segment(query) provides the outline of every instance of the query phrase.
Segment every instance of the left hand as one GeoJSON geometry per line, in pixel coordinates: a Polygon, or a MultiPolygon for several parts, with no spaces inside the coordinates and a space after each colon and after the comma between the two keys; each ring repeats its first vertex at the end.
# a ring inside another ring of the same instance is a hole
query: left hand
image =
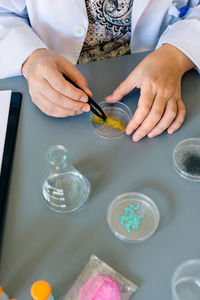
{"type": "Polygon", "coordinates": [[[118,87],[114,90],[113,94],[105,98],[110,103],[119,101],[136,87],[142,89],[138,103],[138,107],[133,117],[126,128],[126,134],[130,135],[134,131],[135,131],[132,138],[135,143],[147,135],[150,139],[151,138],[160,134],[167,129],[167,133],[171,134],[180,128],[184,120],[186,112],[184,103],[181,98],[181,80],[184,73],[195,66],[193,62],[182,52],[177,48],[169,44],[164,44],[162,47],[148,55],[143,60],[118,87]]]}

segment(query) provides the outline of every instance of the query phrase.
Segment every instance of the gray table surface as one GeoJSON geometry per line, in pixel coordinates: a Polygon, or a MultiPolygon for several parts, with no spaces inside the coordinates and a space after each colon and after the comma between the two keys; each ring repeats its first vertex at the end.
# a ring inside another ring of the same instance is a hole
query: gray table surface
{"type": "MultiPolygon", "coordinates": [[[[0,89],[11,89],[23,92],[23,99],[9,193],[0,269],[0,281],[9,295],[20,300],[30,299],[29,289],[33,282],[40,279],[47,280],[51,285],[56,299],[62,299],[65,294],[92,254],[96,255],[139,286],[133,300],[167,300],[171,299],[171,278],[176,267],[185,260],[200,257],[200,241],[199,237],[200,219],[200,184],[188,181],[180,177],[174,170],[172,164],[172,152],[176,144],[183,139],[191,137],[200,137],[200,77],[196,71],[191,71],[184,76],[182,84],[183,99],[187,108],[187,116],[184,124],[180,130],[171,136],[165,133],[153,139],[146,138],[138,143],[133,143],[130,137],[124,136],[119,139],[111,140],[102,139],[95,134],[90,125],[88,112],[81,116],[62,119],[51,118],[43,114],[32,104],[25,79],[21,77],[0,80],[0,89]],[[63,215],[52,212],[44,203],[41,194],[41,189],[47,166],[44,156],[47,149],[54,144],[63,144],[69,151],[72,164],[90,180],[92,187],[91,196],[86,206],[76,214],[70,215],[63,215]],[[156,232],[151,238],[140,244],[127,244],[114,237],[108,227],[106,220],[107,208],[112,199],[120,194],[133,191],[144,193],[153,199],[159,208],[161,217],[160,224],[156,232]]],[[[136,54],[109,60],[82,65],[78,67],[88,79],[90,87],[94,93],[94,98],[100,101],[114,89],[128,74],[146,54],[136,54]]],[[[134,112],[137,106],[138,94],[133,92],[123,100],[134,112]]]]}

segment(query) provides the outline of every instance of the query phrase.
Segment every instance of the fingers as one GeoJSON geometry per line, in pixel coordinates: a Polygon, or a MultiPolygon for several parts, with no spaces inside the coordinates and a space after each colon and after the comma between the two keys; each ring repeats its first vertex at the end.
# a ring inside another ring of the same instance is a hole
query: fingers
{"type": "Polygon", "coordinates": [[[49,82],[43,79],[41,81],[37,82],[38,86],[38,89],[40,93],[52,103],[62,108],[74,111],[88,111],[91,109],[90,108],[89,104],[76,100],[71,99],[70,97],[65,96],[54,89],[49,83],[49,82]]]}
{"type": "Polygon", "coordinates": [[[88,95],[92,95],[92,94],[88,87],[87,81],[78,69],[70,62],[61,56],[51,51],[46,50],[35,52],[30,56],[24,67],[26,70],[25,74],[29,87],[29,91],[33,101],[41,110],[49,115],[55,116],[57,117],[73,115],[79,113],[90,110],[90,107],[88,103],[88,95]],[[65,81],[63,74],[66,74],[70,78],[80,86],[80,90],[66,80],[65,81]],[[47,103],[51,108],[46,107],[47,103]]]}
{"type": "Polygon", "coordinates": [[[138,103],[138,107],[132,119],[129,123],[126,129],[126,133],[129,135],[140,126],[149,113],[151,109],[155,96],[155,94],[154,93],[149,91],[147,88],[141,89],[141,94],[138,103]]]}
{"type": "Polygon", "coordinates": [[[74,111],[62,108],[56,105],[51,102],[45,97],[41,94],[38,94],[36,98],[36,96],[32,97],[32,100],[35,105],[44,113],[49,116],[56,117],[64,118],[65,117],[76,115],[83,113],[82,111],[74,111]]]}
{"type": "MultiPolygon", "coordinates": [[[[43,78],[47,80],[52,87],[61,94],[62,94],[72,99],[81,101],[86,102],[88,101],[88,97],[86,93],[80,89],[79,89],[75,87],[70,83],[66,80],[64,79],[63,75],[59,72],[56,64],[52,63],[51,64],[43,66],[43,78]]],[[[83,76],[80,72],[77,72],[80,78],[80,73],[86,82],[87,82],[85,78],[83,76]]]]}
{"type": "Polygon", "coordinates": [[[162,100],[157,99],[154,103],[150,112],[139,128],[136,131],[133,136],[133,141],[137,142],[138,141],[147,135],[150,139],[160,134],[166,130],[167,129],[168,133],[171,134],[181,127],[181,126],[184,121],[186,111],[184,103],[180,100],[176,101],[177,100],[171,99],[169,100],[164,108],[164,112],[162,113],[163,109],[163,105],[160,103],[158,103],[162,100]]]}
{"type": "Polygon", "coordinates": [[[156,95],[154,102],[151,109],[149,113],[141,125],[136,131],[133,136],[133,141],[137,142],[138,141],[147,135],[155,126],[160,120],[161,119],[165,109],[165,101],[163,101],[163,98],[161,94],[157,94],[159,95],[156,95]]]}
{"type": "Polygon", "coordinates": [[[176,118],[177,112],[177,104],[176,100],[170,99],[167,103],[164,114],[163,115],[161,119],[153,129],[153,130],[148,133],[148,137],[151,138],[160,134],[164,131],[171,125],[172,121],[176,118]]]}
{"type": "Polygon", "coordinates": [[[105,99],[107,102],[112,103],[116,102],[120,100],[126,95],[132,91],[136,86],[135,78],[133,74],[134,73],[131,73],[114,91],[112,94],[112,95],[107,96],[105,99]]]}
{"type": "Polygon", "coordinates": [[[62,73],[66,75],[68,77],[80,87],[85,93],[91,97],[92,97],[93,94],[92,93],[88,87],[88,83],[86,79],[83,75],[72,63],[67,60],[63,58],[61,60],[62,70],[61,68],[62,73]]]}
{"type": "Polygon", "coordinates": [[[183,103],[181,100],[181,80],[183,75],[183,71],[180,67],[179,54],[170,47],[170,48],[164,45],[147,56],[141,61],[130,75],[114,90],[113,94],[106,98],[106,102],[115,102],[120,100],[135,87],[141,88],[141,95],[138,103],[138,107],[132,119],[129,123],[126,129],[126,133],[130,134],[134,132],[132,140],[136,142],[146,136],[153,137],[168,129],[168,133],[171,134],[181,126],[184,120],[185,114],[185,108],[183,103]]]}
{"type": "Polygon", "coordinates": [[[180,128],[184,121],[186,113],[186,111],[184,103],[183,104],[182,100],[178,100],[180,101],[177,101],[177,115],[176,117],[168,129],[168,133],[171,134],[173,133],[180,128]]]}

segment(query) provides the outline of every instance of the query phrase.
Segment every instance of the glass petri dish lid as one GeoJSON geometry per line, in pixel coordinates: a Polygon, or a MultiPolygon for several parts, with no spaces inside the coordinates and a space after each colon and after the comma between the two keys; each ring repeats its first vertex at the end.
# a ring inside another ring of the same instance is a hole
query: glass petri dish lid
{"type": "Polygon", "coordinates": [[[173,154],[173,165],[175,169],[178,173],[180,175],[184,178],[191,181],[200,181],[200,138],[188,138],[190,139],[185,139],[177,144],[174,149],[173,154]]]}
{"type": "Polygon", "coordinates": [[[149,238],[156,230],[159,224],[160,218],[160,214],[155,202],[145,195],[138,193],[133,192],[131,193],[127,193],[117,196],[110,204],[108,208],[107,215],[107,221],[110,229],[113,234],[119,239],[126,242],[131,243],[136,243],[141,242],[149,238]]]}
{"type": "Polygon", "coordinates": [[[96,134],[101,137],[110,139],[122,137],[125,133],[125,130],[128,124],[132,117],[132,113],[129,107],[123,103],[122,102],[112,103],[111,104],[104,101],[103,101],[99,103],[98,104],[109,118],[106,122],[101,121],[101,119],[97,117],[91,112],[90,113],[90,120],[96,134]]]}
{"type": "Polygon", "coordinates": [[[196,300],[200,299],[200,261],[197,257],[197,259],[191,259],[184,262],[179,265],[176,269],[173,275],[172,280],[172,290],[173,300],[177,300],[186,299],[196,300]]]}

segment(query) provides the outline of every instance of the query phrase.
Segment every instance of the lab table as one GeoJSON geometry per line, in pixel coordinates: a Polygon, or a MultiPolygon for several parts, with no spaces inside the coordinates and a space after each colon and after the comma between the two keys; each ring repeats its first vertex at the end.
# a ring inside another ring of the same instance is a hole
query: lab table
{"type": "MultiPolygon", "coordinates": [[[[51,285],[55,299],[62,299],[93,253],[136,284],[138,289],[131,299],[137,300],[154,299],[171,300],[171,280],[174,271],[179,264],[188,259],[200,257],[200,241],[199,237],[200,219],[200,183],[185,180],[173,169],[172,158],[173,150],[177,143],[184,139],[192,137],[200,137],[200,77],[197,71],[193,70],[184,75],[182,82],[182,96],[188,113],[181,129],[169,136],[166,131],[154,139],[145,138],[137,143],[132,142],[131,136],[124,135],[118,139],[104,139],[96,135],[90,123],[89,112],[79,116],[64,118],[54,118],[44,115],[31,101],[26,81],[22,76],[0,80],[0,90],[10,89],[22,92],[23,99],[11,176],[0,264],[0,282],[9,296],[21,300],[30,299],[30,286],[37,280],[47,280],[51,285]],[[64,145],[68,150],[71,163],[90,180],[92,189],[88,203],[74,214],[61,214],[54,212],[47,207],[42,197],[42,186],[48,167],[44,154],[51,145],[64,145]],[[146,241],[135,244],[129,244],[119,240],[111,232],[107,224],[107,210],[110,203],[116,196],[128,192],[138,192],[149,196],[156,204],[160,213],[160,223],[156,232],[146,241]]],[[[96,101],[100,102],[115,88],[148,53],[140,53],[86,64],[78,65],[78,69],[86,76],[96,101]]],[[[121,101],[128,105],[133,113],[136,109],[139,97],[139,90],[134,90],[121,101]]]]}

